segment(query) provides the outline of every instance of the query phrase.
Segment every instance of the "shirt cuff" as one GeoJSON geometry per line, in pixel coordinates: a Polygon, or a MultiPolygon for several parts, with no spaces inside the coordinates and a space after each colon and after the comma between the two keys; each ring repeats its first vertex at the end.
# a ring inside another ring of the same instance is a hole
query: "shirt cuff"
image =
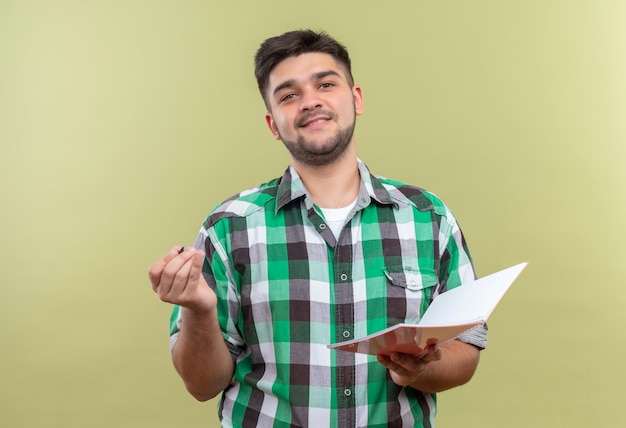
{"type": "Polygon", "coordinates": [[[458,337],[458,340],[475,346],[481,350],[485,349],[487,345],[487,334],[488,328],[486,323],[483,323],[465,332],[458,337]]]}

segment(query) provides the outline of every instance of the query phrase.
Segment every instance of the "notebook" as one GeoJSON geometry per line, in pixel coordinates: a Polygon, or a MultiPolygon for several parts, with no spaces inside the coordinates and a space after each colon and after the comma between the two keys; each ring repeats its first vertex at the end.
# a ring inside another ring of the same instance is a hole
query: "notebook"
{"type": "Polygon", "coordinates": [[[328,348],[343,351],[376,355],[380,354],[389,355],[393,352],[398,352],[416,355],[424,354],[424,350],[429,339],[436,339],[439,344],[456,338],[462,334],[485,323],[495,308],[509,288],[526,266],[524,262],[447,291],[437,296],[427,309],[420,321],[416,324],[401,323],[361,338],[327,345],[328,348]]]}

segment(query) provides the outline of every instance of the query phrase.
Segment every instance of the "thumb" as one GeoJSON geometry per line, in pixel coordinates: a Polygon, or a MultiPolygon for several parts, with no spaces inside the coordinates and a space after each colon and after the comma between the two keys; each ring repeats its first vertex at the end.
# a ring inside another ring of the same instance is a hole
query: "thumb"
{"type": "Polygon", "coordinates": [[[163,257],[149,266],[148,273],[150,279],[153,285],[153,288],[159,284],[163,271],[170,261],[174,259],[179,252],[180,246],[174,246],[163,257]]]}
{"type": "Polygon", "coordinates": [[[164,255],[158,263],[160,262],[164,267],[181,252],[181,248],[185,248],[183,247],[185,246],[181,247],[180,245],[176,245],[171,248],[169,252],[164,255]]]}
{"type": "Polygon", "coordinates": [[[436,341],[428,344],[427,349],[427,355],[424,357],[424,361],[429,362],[441,360],[442,356],[443,353],[441,348],[436,341]]]}
{"type": "Polygon", "coordinates": [[[191,262],[191,270],[189,276],[190,281],[198,281],[203,284],[208,286],[202,274],[202,268],[205,257],[205,253],[203,251],[197,250],[193,255],[191,262]]]}

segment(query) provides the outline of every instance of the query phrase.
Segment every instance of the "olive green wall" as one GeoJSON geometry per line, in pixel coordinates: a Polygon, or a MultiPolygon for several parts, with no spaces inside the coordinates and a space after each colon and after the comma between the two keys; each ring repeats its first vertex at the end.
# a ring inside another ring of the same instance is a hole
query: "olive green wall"
{"type": "Polygon", "coordinates": [[[538,1],[340,1],[156,1],[0,0],[0,268],[2,331],[0,359],[0,425],[8,427],[123,427],[216,426],[215,402],[200,404],[187,395],[169,361],[167,326],[169,307],[151,293],[146,267],[176,243],[190,244],[205,214],[224,197],[280,174],[288,163],[285,151],[266,129],[252,73],[252,55],[264,38],[295,28],[324,29],[350,47],[356,79],[365,93],[365,111],[356,128],[360,155],[375,172],[425,187],[440,195],[460,218],[481,276],[524,260],[531,263],[492,315],[489,349],[483,353],[481,365],[471,384],[440,395],[439,427],[623,427],[623,411],[626,305],[624,248],[626,129],[626,3],[618,0],[538,1]]]}

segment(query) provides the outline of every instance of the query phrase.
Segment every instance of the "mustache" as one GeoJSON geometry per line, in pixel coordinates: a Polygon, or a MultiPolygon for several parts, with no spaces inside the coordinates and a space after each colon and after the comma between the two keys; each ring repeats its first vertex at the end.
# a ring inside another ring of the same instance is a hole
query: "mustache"
{"type": "Polygon", "coordinates": [[[315,117],[324,116],[328,117],[332,120],[336,119],[336,114],[331,111],[323,110],[315,110],[306,113],[302,116],[296,121],[296,126],[299,127],[303,126],[306,122],[315,117]]]}

